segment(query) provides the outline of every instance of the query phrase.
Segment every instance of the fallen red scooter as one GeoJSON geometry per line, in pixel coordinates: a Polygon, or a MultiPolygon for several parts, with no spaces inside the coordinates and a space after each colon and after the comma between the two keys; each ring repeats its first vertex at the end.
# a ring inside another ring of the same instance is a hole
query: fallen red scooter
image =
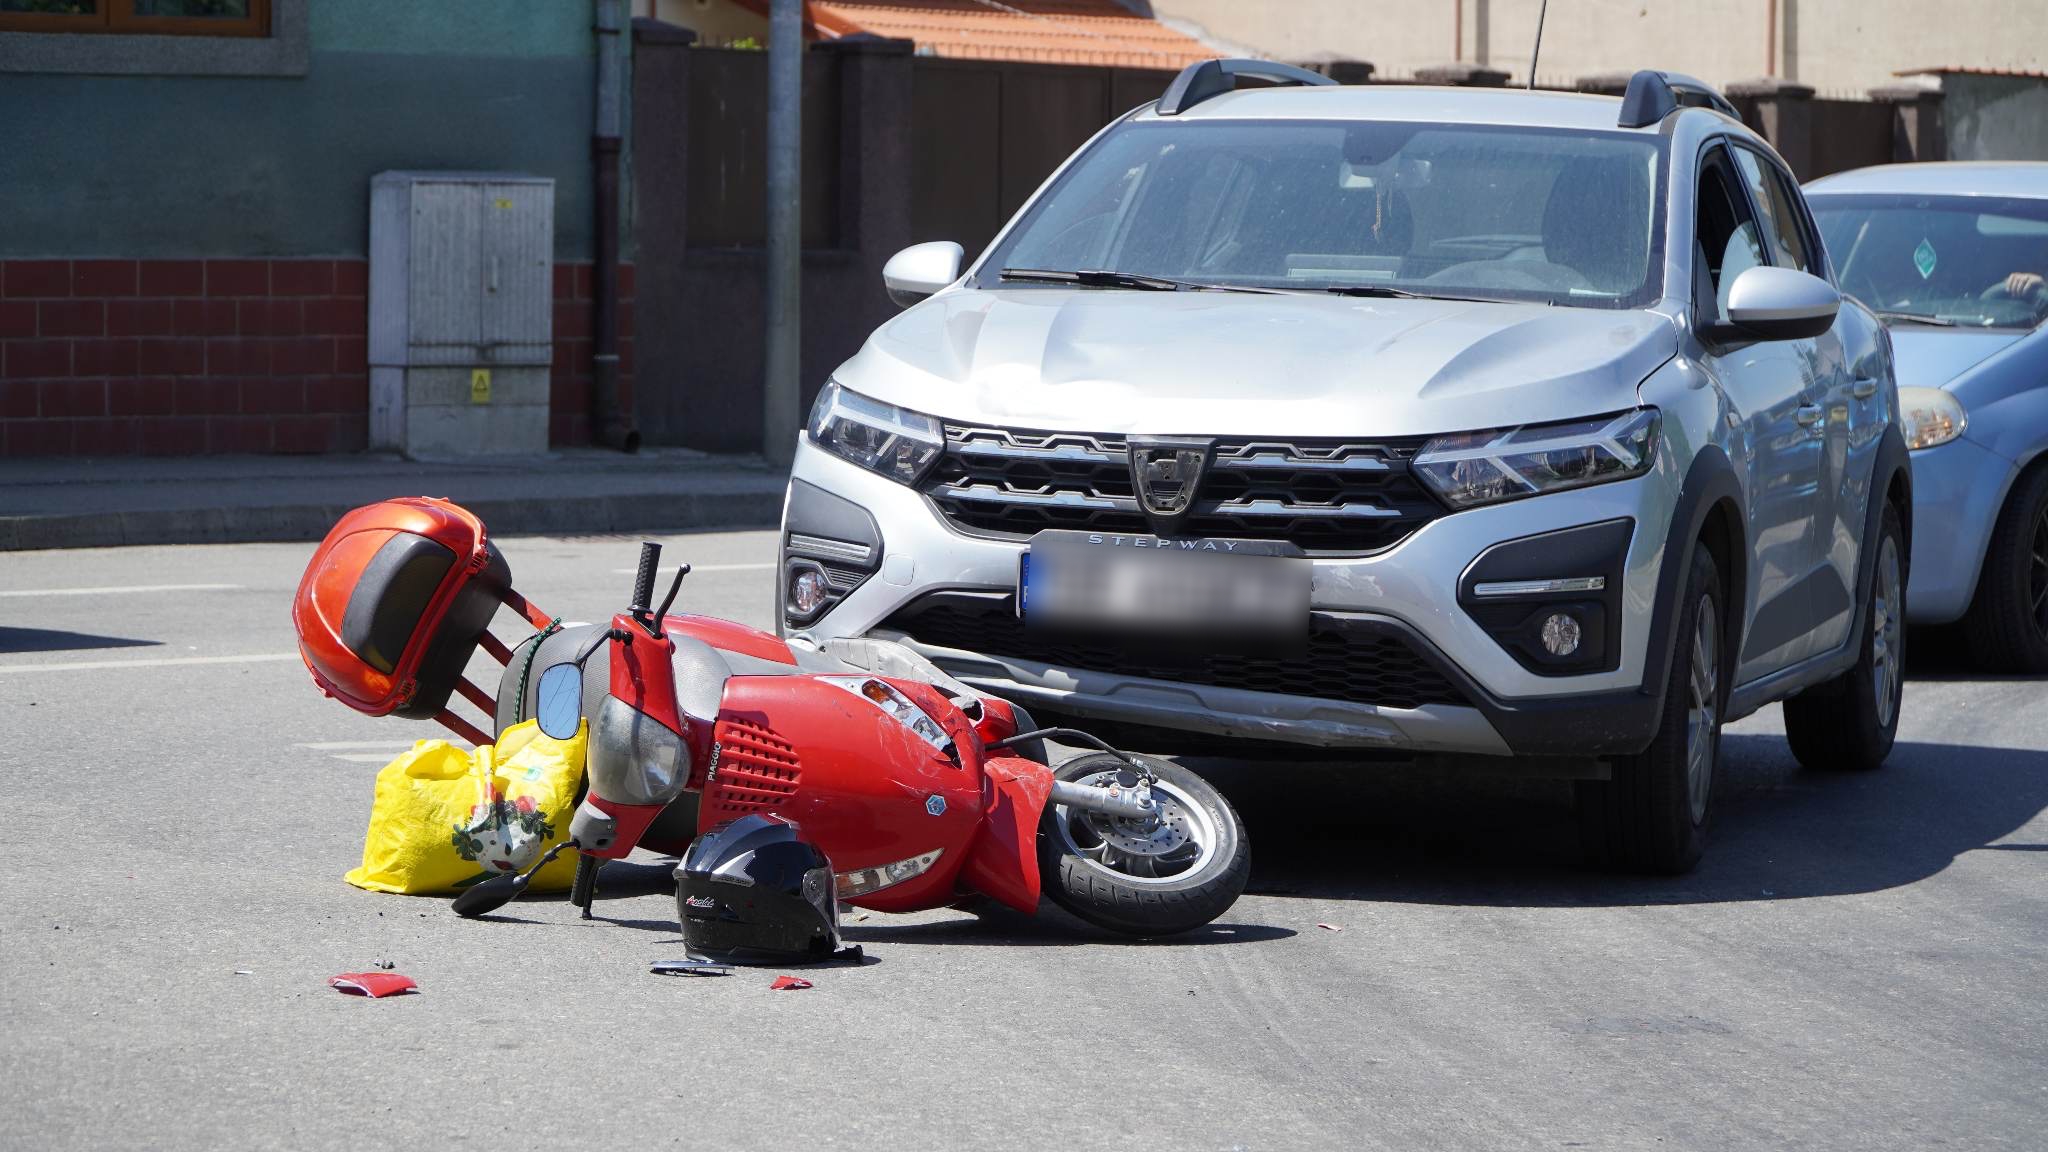
{"type": "MultiPolygon", "coordinates": [[[[679,856],[698,833],[754,812],[790,818],[831,860],[840,902],[892,913],[941,906],[977,893],[1030,913],[1044,893],[1081,918],[1112,931],[1151,936],[1182,932],[1210,922],[1232,905],[1249,875],[1248,843],[1234,810],[1206,780],[1172,763],[1125,754],[1072,729],[1035,730],[1021,710],[955,681],[912,650],[885,640],[859,640],[810,649],[726,620],[668,613],[688,569],[681,567],[658,608],[652,603],[660,546],[644,544],[631,605],[607,624],[561,626],[511,590],[509,568],[473,515],[447,502],[417,497],[351,511],[315,552],[293,608],[304,657],[321,689],[364,712],[433,718],[481,743],[487,736],[446,708],[455,691],[492,714],[495,729],[533,717],[547,734],[566,738],[588,723],[587,791],[574,816],[567,845],[581,854],[572,899],[589,916],[598,864],[641,847],[679,856]],[[515,609],[538,631],[511,649],[485,628],[499,602],[515,609]],[[479,644],[506,666],[495,697],[460,677],[479,644]],[[1100,748],[1050,768],[1042,757],[1046,738],[1100,748]]],[[[458,901],[458,911],[477,915],[516,896],[538,864],[521,876],[487,880],[458,901]]]]}

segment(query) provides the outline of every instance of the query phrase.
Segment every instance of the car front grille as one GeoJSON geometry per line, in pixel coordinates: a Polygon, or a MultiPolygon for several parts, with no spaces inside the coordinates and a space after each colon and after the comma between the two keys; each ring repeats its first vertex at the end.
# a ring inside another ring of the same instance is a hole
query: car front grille
{"type": "Polygon", "coordinates": [[[1398,631],[1320,615],[1313,617],[1306,651],[1283,657],[1201,653],[1184,650],[1148,652],[1143,644],[1114,640],[1090,641],[1046,634],[1027,628],[1015,614],[1011,597],[940,592],[926,595],[891,616],[879,627],[929,645],[1036,662],[1076,670],[1300,696],[1403,709],[1429,704],[1471,706],[1472,702],[1398,631]]]}
{"type": "MultiPolygon", "coordinates": [[[[1312,555],[1362,555],[1389,548],[1443,512],[1408,469],[1424,438],[1363,440],[1332,439],[1218,438],[1189,515],[1176,531],[1178,535],[1290,541],[1312,555]]],[[[1128,441],[1115,436],[947,425],[947,449],[922,490],[952,525],[972,534],[1021,539],[1045,529],[1071,529],[1147,536],[1153,531],[1134,490],[1128,441]]]]}

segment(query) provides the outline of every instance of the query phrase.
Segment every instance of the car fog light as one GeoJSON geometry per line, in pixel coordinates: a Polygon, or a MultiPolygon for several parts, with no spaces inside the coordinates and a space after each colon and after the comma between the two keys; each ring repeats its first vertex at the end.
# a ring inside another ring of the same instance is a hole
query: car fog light
{"type": "Polygon", "coordinates": [[[1582,634],[1581,625],[1575,617],[1565,613],[1553,613],[1544,620],[1541,631],[1541,637],[1544,648],[1551,656],[1566,657],[1572,655],[1580,646],[1582,634]]]}
{"type": "Polygon", "coordinates": [[[790,609],[799,616],[808,617],[822,608],[827,601],[828,586],[824,573],[814,568],[803,568],[795,571],[790,580],[788,598],[790,609]]]}

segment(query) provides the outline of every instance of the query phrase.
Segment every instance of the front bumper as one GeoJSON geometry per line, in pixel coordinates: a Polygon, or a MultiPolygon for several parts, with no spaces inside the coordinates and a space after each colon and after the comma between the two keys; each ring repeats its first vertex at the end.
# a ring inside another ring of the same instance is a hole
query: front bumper
{"type": "Polygon", "coordinates": [[[1965,437],[1910,454],[1914,511],[1907,599],[1908,620],[1917,624],[1945,624],[1960,618],[1968,609],[1977,584],[1990,533],[2017,470],[2016,464],[1965,437]]]}
{"type": "MultiPolygon", "coordinates": [[[[1033,708],[1124,723],[1229,737],[1367,750],[1484,754],[1595,754],[1639,749],[1655,728],[1656,698],[1641,691],[1661,558],[1678,481],[1663,462],[1643,478],[1442,516],[1380,554],[1313,561],[1311,604],[1319,631],[1398,644],[1456,691],[1385,703],[1244,687],[1256,679],[1213,684],[1124,674],[948,646],[939,635],[906,637],[907,643],[965,682],[1033,708]],[[1578,675],[1542,675],[1523,666],[1457,603],[1460,579],[1481,553],[1503,541],[1620,519],[1634,520],[1613,621],[1617,654],[1609,669],[1578,675]]],[[[891,619],[932,596],[963,596],[1005,602],[1015,591],[1023,542],[968,536],[952,529],[921,494],[819,450],[805,438],[798,446],[792,477],[851,501],[872,516],[883,540],[878,568],[814,621],[784,630],[822,642],[840,636],[901,635],[891,619]]]]}

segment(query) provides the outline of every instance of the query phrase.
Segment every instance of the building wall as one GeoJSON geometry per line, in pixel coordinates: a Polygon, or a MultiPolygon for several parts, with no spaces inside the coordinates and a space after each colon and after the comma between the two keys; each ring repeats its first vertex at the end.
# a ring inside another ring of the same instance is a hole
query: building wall
{"type": "MultiPolygon", "coordinates": [[[[1542,82],[1568,81],[1582,75],[1658,67],[1688,72],[1719,85],[1775,73],[1828,93],[1857,94],[1894,81],[1896,71],[1940,65],[2048,69],[2048,4],[2038,0],[1959,0],[1938,6],[1929,0],[1775,0],[1779,25],[1774,53],[1769,53],[1771,0],[1572,0],[1549,5],[1538,72],[1542,82]]],[[[1126,0],[1164,19],[1199,26],[1199,34],[1252,47],[1278,59],[1306,59],[1332,54],[1371,61],[1390,79],[1460,58],[1508,71],[1517,83],[1525,79],[1541,0],[1126,0]]]]}
{"type": "Polygon", "coordinates": [[[1958,160],[2048,159],[2048,80],[2028,78],[1949,74],[1942,79],[1948,158],[1958,160]]]}
{"type": "Polygon", "coordinates": [[[698,34],[700,44],[712,47],[728,46],[737,41],[752,40],[765,48],[768,38],[768,24],[766,19],[727,0],[629,0],[633,7],[635,15],[649,17],[690,29],[698,34]]]}
{"type": "Polygon", "coordinates": [[[589,379],[595,49],[590,0],[273,0],[280,20],[302,20],[309,52],[298,75],[102,74],[39,70],[36,53],[52,41],[87,37],[14,37],[0,63],[0,452],[4,454],[361,450],[366,441],[365,284],[370,177],[387,169],[506,170],[552,177],[556,186],[555,439],[586,440],[589,379]]]}

